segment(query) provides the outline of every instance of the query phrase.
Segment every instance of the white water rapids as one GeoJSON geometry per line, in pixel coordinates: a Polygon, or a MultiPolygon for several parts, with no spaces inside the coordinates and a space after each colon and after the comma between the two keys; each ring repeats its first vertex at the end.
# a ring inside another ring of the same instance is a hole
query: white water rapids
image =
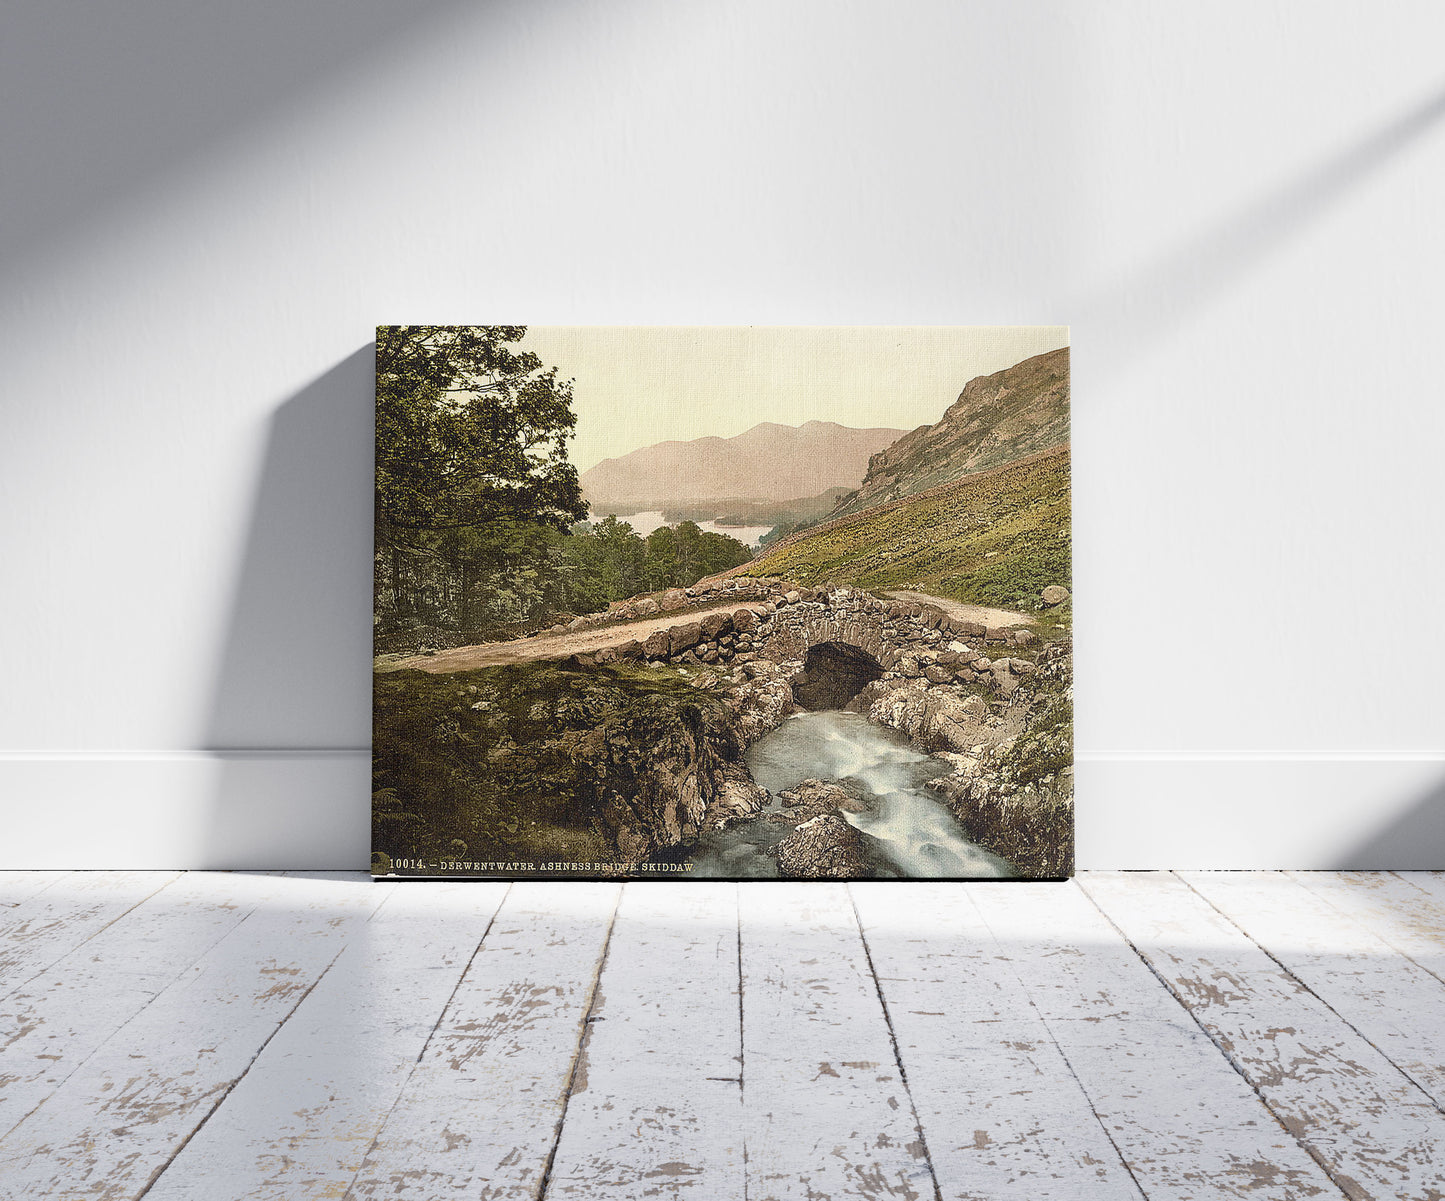
{"type": "MultiPolygon", "coordinates": [[[[903,735],[884,728],[855,713],[829,710],[793,715],[751,747],[746,758],[755,781],[775,795],[811,778],[844,784],[870,807],[866,813],[843,813],[844,818],[872,840],[870,846],[887,865],[879,874],[910,878],[969,878],[1011,876],[1007,863],[966,838],[956,819],[923,784],[948,770],[944,764],[912,748],[903,735]]],[[[792,831],[792,825],[766,821],[766,813],[787,812],[774,800],[758,819],[706,834],[695,856],[694,876],[777,877],[779,871],[767,850],[792,831]]]]}

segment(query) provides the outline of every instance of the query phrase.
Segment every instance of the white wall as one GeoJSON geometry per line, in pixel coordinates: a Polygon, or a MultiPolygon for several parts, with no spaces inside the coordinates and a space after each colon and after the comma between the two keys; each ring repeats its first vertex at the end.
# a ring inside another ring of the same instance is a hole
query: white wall
{"type": "Polygon", "coordinates": [[[159,0],[80,6],[9,4],[0,52],[0,405],[0,669],[0,780],[5,866],[360,866],[367,848],[370,328],[378,322],[1071,323],[1074,331],[1081,855],[1082,866],[1445,866],[1440,450],[1445,423],[1435,345],[1443,321],[1445,12],[1434,0],[1183,3],[1136,0],[682,2],[159,0]]]}

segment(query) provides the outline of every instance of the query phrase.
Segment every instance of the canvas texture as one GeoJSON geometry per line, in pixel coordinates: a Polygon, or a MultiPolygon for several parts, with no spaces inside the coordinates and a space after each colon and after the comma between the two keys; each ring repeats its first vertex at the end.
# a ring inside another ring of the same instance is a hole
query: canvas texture
{"type": "Polygon", "coordinates": [[[379,876],[616,879],[1063,879],[1074,871],[1069,347],[1066,327],[634,327],[380,326],[377,331],[372,874],[379,876]]]}

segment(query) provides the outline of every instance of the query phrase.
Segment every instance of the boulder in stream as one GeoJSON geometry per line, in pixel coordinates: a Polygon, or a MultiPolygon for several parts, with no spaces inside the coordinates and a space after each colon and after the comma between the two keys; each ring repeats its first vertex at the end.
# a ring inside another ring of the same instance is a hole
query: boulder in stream
{"type": "Polygon", "coordinates": [[[840,784],[810,778],[802,781],[794,787],[778,794],[778,800],[786,808],[795,810],[787,816],[789,821],[801,822],[826,813],[849,812],[857,813],[868,812],[869,806],[840,784]]]}
{"type": "Polygon", "coordinates": [[[791,879],[844,879],[865,878],[873,874],[861,833],[836,814],[826,813],[801,824],[773,848],[772,853],[777,860],[780,876],[791,879]]]}

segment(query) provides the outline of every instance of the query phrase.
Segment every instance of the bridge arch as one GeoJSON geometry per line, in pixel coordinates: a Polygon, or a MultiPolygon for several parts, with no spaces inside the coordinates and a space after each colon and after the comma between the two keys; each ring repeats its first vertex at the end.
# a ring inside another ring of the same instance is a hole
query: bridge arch
{"type": "Polygon", "coordinates": [[[848,642],[826,641],[809,646],[805,656],[802,669],[791,681],[794,700],[799,707],[808,710],[842,709],[870,683],[883,677],[886,670],[872,653],[848,642]]]}
{"type": "Polygon", "coordinates": [[[849,605],[835,607],[822,603],[806,603],[785,608],[773,615],[764,644],[763,656],[774,661],[805,660],[811,648],[825,644],[835,644],[854,648],[881,662],[889,649],[891,640],[887,626],[888,613],[884,605],[869,598],[857,597],[849,605]]]}

